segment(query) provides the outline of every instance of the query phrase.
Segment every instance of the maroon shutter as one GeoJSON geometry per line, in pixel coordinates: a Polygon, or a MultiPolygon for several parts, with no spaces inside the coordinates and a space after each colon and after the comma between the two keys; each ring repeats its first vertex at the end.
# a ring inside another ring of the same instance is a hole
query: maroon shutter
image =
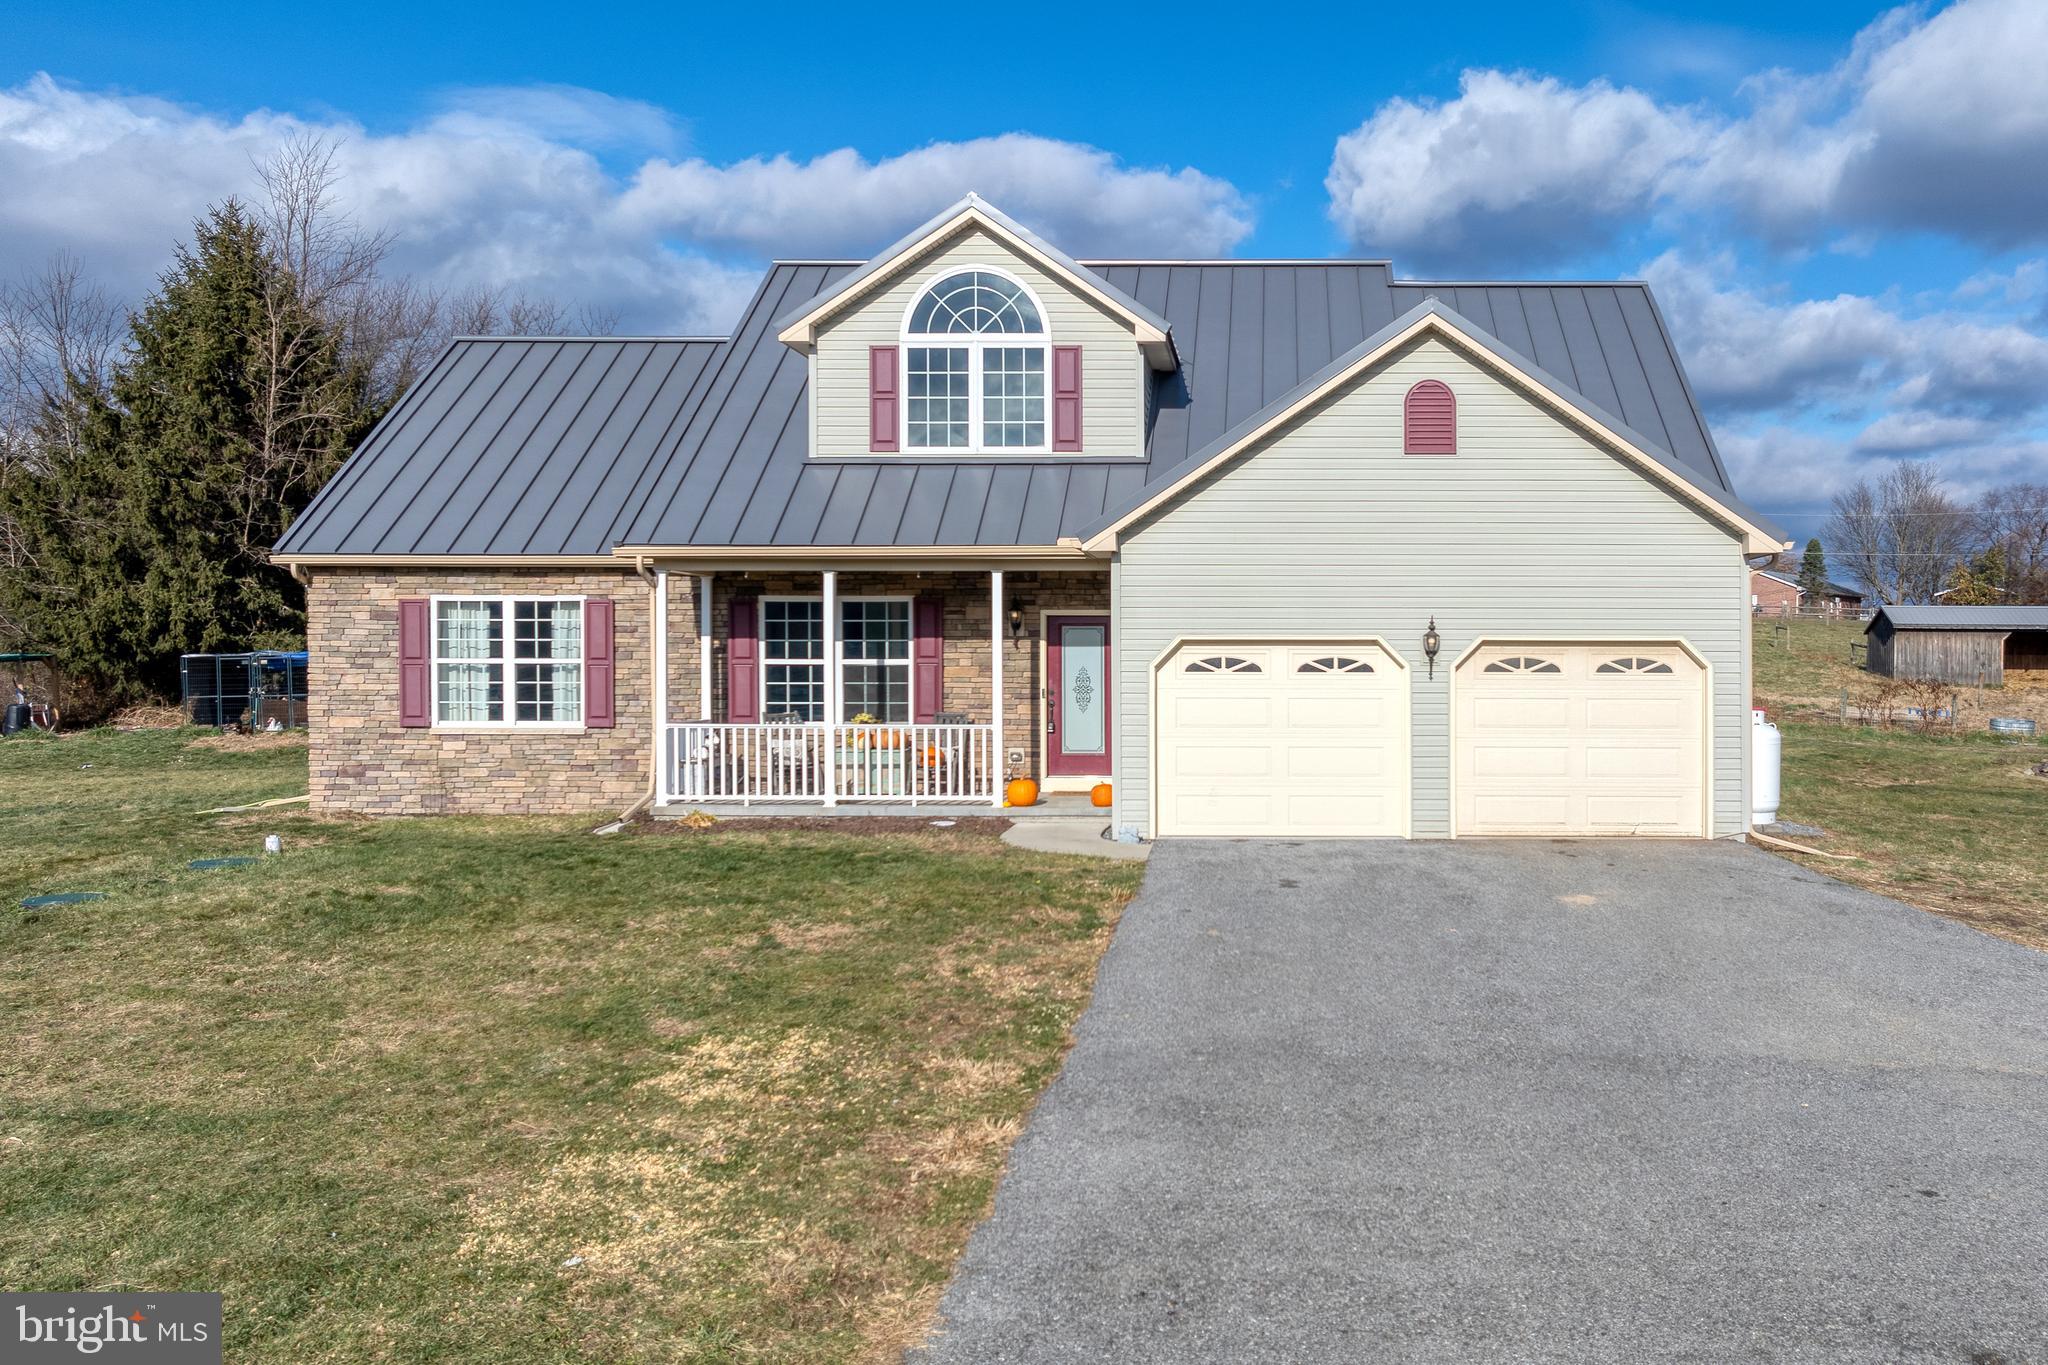
{"type": "Polygon", "coordinates": [[[424,598],[399,599],[399,697],[401,726],[411,728],[429,727],[432,722],[432,701],[430,643],[430,601],[424,598]]]}
{"type": "Polygon", "coordinates": [[[1404,452],[1411,455],[1456,455],[1457,447],[1455,398],[1448,386],[1437,380],[1423,380],[1412,386],[1404,401],[1404,452]]]}
{"type": "Polygon", "coordinates": [[[727,721],[736,724],[750,724],[759,722],[758,598],[734,598],[730,606],[727,660],[727,721]]]}
{"type": "Polygon", "coordinates": [[[898,346],[870,346],[870,451],[875,452],[895,452],[899,450],[899,418],[898,405],[899,383],[898,346]]]}
{"type": "Polygon", "coordinates": [[[615,728],[615,603],[609,598],[588,598],[584,607],[585,657],[585,725],[589,728],[615,728]]]}
{"type": "Polygon", "coordinates": [[[922,724],[934,722],[942,706],[943,678],[943,601],[938,595],[920,595],[913,601],[914,631],[913,676],[912,696],[914,722],[922,724]]]}
{"type": "Polygon", "coordinates": [[[1082,389],[1081,346],[1055,346],[1053,350],[1052,381],[1052,449],[1057,452],[1079,452],[1082,448],[1082,389]]]}

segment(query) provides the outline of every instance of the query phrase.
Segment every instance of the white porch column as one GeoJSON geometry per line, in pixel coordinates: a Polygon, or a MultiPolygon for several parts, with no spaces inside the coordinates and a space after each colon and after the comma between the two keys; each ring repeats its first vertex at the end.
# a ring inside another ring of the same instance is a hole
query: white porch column
{"type": "Polygon", "coordinates": [[[667,735],[669,719],[668,684],[668,570],[657,568],[652,596],[652,637],[653,681],[652,754],[656,804],[665,803],[673,793],[672,775],[669,769],[667,735]]]}
{"type": "Polygon", "coordinates": [[[713,718],[712,700],[713,688],[713,659],[712,574],[702,574],[696,578],[696,592],[698,608],[698,636],[700,687],[699,719],[709,723],[713,718]]]}
{"type": "Polygon", "coordinates": [[[990,804],[1002,807],[1006,777],[1004,739],[1004,623],[1003,572],[1000,568],[990,570],[991,612],[993,761],[994,792],[990,804]]]}
{"type": "Polygon", "coordinates": [[[825,732],[824,757],[825,772],[824,805],[836,806],[838,780],[835,731],[841,716],[836,571],[827,569],[822,574],[822,620],[821,624],[824,662],[825,732]]]}

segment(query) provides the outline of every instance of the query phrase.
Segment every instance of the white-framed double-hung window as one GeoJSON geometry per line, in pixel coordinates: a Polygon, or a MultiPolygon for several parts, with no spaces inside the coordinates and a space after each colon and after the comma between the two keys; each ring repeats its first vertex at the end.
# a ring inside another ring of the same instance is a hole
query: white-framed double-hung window
{"type": "MultiPolygon", "coordinates": [[[[837,658],[830,663],[838,669],[841,724],[866,715],[878,722],[906,723],[912,720],[912,611],[910,598],[856,597],[838,601],[837,658]]],[[[795,718],[808,722],[826,721],[826,667],[822,602],[816,598],[764,598],[760,609],[762,718],[795,718]]]]}
{"type": "Polygon", "coordinates": [[[579,726],[584,720],[583,598],[579,597],[504,597],[437,597],[433,599],[432,651],[435,725],[446,726],[579,726]]]}
{"type": "Polygon", "coordinates": [[[1022,284],[995,270],[981,268],[950,272],[922,291],[906,318],[903,339],[904,386],[902,448],[906,451],[1041,453],[1049,450],[1048,388],[1049,338],[1039,304],[1022,284]]]}
{"type": "Polygon", "coordinates": [[[912,612],[909,598],[858,598],[841,601],[839,635],[842,708],[847,721],[858,715],[872,715],[879,722],[909,722],[912,718],[912,612]]]}
{"type": "Polygon", "coordinates": [[[795,717],[808,723],[825,720],[825,683],[821,600],[813,598],[765,598],[761,610],[762,697],[760,715],[765,719],[795,717]]]}

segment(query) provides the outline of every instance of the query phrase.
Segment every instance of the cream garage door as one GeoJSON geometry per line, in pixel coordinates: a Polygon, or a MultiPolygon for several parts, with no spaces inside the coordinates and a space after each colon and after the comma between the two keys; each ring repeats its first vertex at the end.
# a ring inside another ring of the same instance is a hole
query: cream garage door
{"type": "Polygon", "coordinates": [[[1402,666],[1377,643],[1241,643],[1185,644],[1163,662],[1158,682],[1159,833],[1163,836],[1251,836],[1348,837],[1406,834],[1408,775],[1408,683],[1402,666]]]}
{"type": "Polygon", "coordinates": [[[1676,645],[1517,644],[1487,645],[1463,662],[1455,677],[1455,831],[1461,835],[1703,835],[1705,810],[1703,752],[1706,697],[1704,669],[1676,645]]]}

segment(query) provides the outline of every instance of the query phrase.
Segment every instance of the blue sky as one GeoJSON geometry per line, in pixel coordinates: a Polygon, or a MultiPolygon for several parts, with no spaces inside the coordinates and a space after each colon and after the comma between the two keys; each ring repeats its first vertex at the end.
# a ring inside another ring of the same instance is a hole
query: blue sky
{"type": "Polygon", "coordinates": [[[865,255],[972,187],[1079,254],[1386,255],[1405,276],[1648,277],[1658,292],[1745,496],[1807,531],[1832,489],[1895,458],[1935,460],[1960,493],[2014,478],[2048,479],[2048,176],[2048,6],[2037,0],[1973,0],[1904,9],[1783,1],[1672,7],[1504,5],[1361,7],[1352,16],[1174,7],[1143,11],[958,6],[876,25],[872,8],[762,8],[500,6],[470,14],[411,5],[15,7],[0,17],[0,178],[31,193],[0,202],[0,269],[25,269],[62,247],[124,295],[139,294],[190,217],[208,201],[251,189],[253,161],[295,131],[342,139],[349,210],[397,236],[394,265],[450,287],[481,283],[617,310],[634,330],[722,330],[769,255],[865,255]]]}

